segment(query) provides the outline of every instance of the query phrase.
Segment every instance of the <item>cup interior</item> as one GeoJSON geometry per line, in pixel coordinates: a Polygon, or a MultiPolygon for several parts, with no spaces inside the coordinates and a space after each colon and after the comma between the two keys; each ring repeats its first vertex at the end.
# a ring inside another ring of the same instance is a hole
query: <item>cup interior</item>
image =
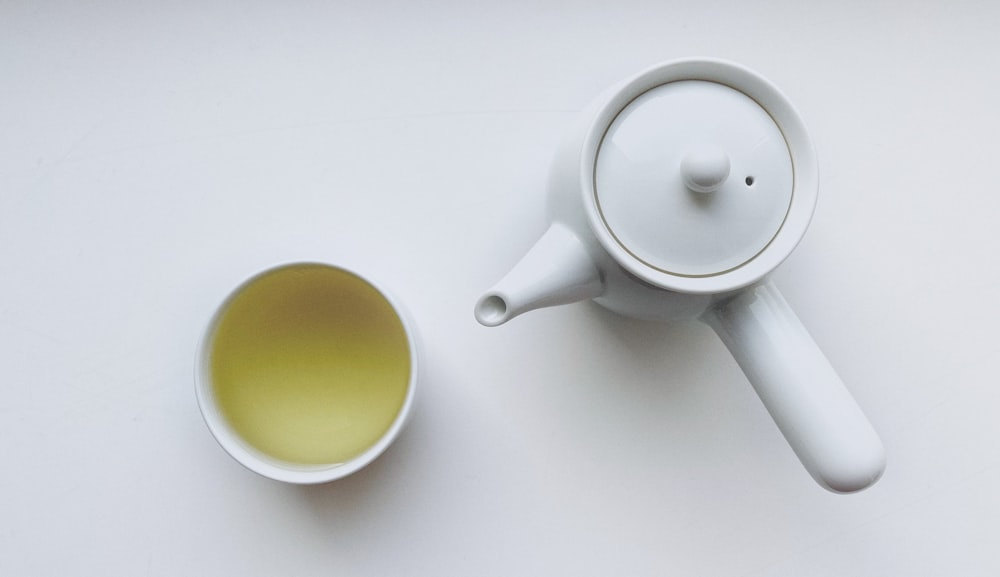
{"type": "Polygon", "coordinates": [[[320,263],[296,263],[265,270],[242,283],[220,305],[205,330],[197,352],[195,383],[199,405],[207,426],[224,450],[248,469],[272,479],[299,484],[325,483],[348,475],[372,462],[397,438],[411,412],[418,369],[418,347],[412,322],[398,301],[372,281],[344,268],[320,263]]]}

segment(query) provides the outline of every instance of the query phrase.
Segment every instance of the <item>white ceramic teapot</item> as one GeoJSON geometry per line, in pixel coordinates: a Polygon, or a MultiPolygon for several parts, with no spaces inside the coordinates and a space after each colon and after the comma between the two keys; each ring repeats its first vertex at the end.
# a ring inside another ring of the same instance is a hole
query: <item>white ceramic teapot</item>
{"type": "Polygon", "coordinates": [[[497,326],[531,309],[592,299],[604,307],[630,317],[665,321],[697,317],[713,328],[733,354],[792,448],[815,480],[831,491],[845,493],[864,489],[879,479],[885,467],[885,455],[880,439],[819,348],[767,276],[791,253],[807,229],[817,199],[818,173],[814,150],[800,117],[782,93],[766,79],[741,66],[719,60],[697,59],[669,62],[647,70],[608,90],[581,115],[554,159],[549,185],[550,227],[521,261],[475,305],[475,317],[483,325],[497,326]]]}

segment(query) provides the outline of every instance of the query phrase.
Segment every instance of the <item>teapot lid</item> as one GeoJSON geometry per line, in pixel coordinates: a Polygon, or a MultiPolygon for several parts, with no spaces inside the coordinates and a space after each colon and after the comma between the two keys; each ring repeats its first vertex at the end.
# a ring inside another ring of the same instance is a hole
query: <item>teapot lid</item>
{"type": "Polygon", "coordinates": [[[762,78],[745,69],[723,61],[703,60],[667,64],[637,76],[605,106],[595,142],[589,186],[591,219],[603,244],[627,270],[656,285],[686,292],[719,292],[751,284],[769,272],[791,252],[807,227],[815,203],[816,181],[815,157],[800,119],[779,91],[762,78]]]}

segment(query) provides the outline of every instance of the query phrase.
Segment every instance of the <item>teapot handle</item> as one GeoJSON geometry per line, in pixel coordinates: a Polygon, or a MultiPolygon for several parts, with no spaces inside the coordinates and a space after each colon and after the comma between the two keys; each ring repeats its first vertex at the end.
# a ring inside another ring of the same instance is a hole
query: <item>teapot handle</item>
{"type": "Polygon", "coordinates": [[[885,467],[884,448],[877,434],[822,352],[774,285],[766,281],[715,303],[701,316],[701,320],[713,328],[736,359],[773,419],[807,470],[820,485],[835,493],[847,493],[862,490],[880,479],[885,467]]]}

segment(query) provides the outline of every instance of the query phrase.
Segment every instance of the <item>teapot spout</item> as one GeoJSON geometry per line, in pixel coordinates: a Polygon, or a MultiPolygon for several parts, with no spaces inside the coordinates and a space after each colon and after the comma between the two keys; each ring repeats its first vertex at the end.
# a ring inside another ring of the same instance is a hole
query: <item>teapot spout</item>
{"type": "Polygon", "coordinates": [[[534,246],[501,281],[479,299],[475,307],[475,317],[484,326],[498,326],[525,312],[539,308],[564,304],[595,298],[603,293],[604,285],[598,269],[581,241],[570,230],[560,223],[553,223],[534,246]]]}

